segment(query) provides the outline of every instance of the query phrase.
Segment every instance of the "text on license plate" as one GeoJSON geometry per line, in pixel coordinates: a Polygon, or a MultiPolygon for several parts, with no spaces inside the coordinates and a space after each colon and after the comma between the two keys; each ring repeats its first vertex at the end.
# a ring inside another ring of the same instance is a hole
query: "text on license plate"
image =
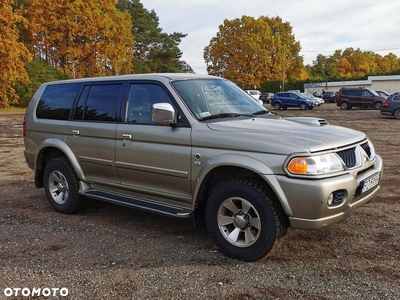
{"type": "Polygon", "coordinates": [[[363,193],[369,190],[379,184],[380,174],[381,173],[377,173],[369,177],[362,182],[362,188],[361,193],[363,193]]]}

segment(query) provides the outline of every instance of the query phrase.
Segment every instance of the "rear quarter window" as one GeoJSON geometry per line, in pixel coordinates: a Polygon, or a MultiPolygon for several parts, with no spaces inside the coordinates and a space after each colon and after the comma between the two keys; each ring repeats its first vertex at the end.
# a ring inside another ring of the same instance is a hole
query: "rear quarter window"
{"type": "Polygon", "coordinates": [[[77,94],[80,89],[81,85],[79,82],[74,84],[63,84],[51,85],[47,86],[40,99],[36,111],[36,118],[46,119],[68,120],[70,112],[77,94]]]}

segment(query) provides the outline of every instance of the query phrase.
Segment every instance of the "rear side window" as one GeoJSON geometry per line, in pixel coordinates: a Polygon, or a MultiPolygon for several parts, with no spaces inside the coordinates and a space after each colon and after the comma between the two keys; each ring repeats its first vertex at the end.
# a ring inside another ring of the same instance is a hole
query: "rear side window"
{"type": "Polygon", "coordinates": [[[122,95],[123,88],[123,84],[95,84],[85,86],[80,96],[74,115],[74,120],[81,120],[104,121],[113,122],[117,121],[117,109],[119,101],[122,95]]]}
{"type": "Polygon", "coordinates": [[[342,90],[342,94],[348,96],[361,96],[361,90],[342,90]]]}
{"type": "Polygon", "coordinates": [[[37,118],[45,119],[68,120],[71,109],[78,92],[81,86],[80,82],[73,84],[63,84],[51,85],[47,86],[39,101],[37,108],[36,113],[37,118]]]}

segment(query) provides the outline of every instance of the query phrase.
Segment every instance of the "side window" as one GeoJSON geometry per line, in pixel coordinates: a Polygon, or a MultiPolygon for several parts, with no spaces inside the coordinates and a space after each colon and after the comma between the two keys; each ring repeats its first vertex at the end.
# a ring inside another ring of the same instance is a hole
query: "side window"
{"type": "Polygon", "coordinates": [[[171,100],[168,95],[163,88],[158,85],[154,84],[135,83],[130,86],[127,105],[126,106],[126,114],[125,121],[130,123],[149,124],[153,124],[151,115],[152,111],[152,105],[155,103],[165,102],[173,105],[171,100]]]}
{"type": "Polygon", "coordinates": [[[343,88],[342,93],[344,95],[349,96],[350,94],[348,90],[344,90],[343,88]]]}
{"type": "Polygon", "coordinates": [[[36,113],[37,118],[48,119],[64,120],[68,120],[70,112],[77,94],[81,86],[80,82],[75,84],[63,84],[51,85],[47,86],[39,101],[37,108],[36,113]]]}
{"type": "Polygon", "coordinates": [[[112,122],[117,121],[117,110],[118,104],[122,91],[122,84],[94,84],[92,85],[85,86],[80,96],[74,115],[74,119],[79,120],[105,121],[112,122]]]}
{"type": "Polygon", "coordinates": [[[349,90],[348,93],[349,96],[361,96],[361,91],[359,90],[349,90]]]}
{"type": "Polygon", "coordinates": [[[393,101],[400,101],[400,95],[396,96],[394,96],[393,99],[393,101]]]}
{"type": "Polygon", "coordinates": [[[372,95],[372,93],[371,92],[367,90],[363,90],[361,93],[361,96],[364,97],[371,97],[372,95]]]}

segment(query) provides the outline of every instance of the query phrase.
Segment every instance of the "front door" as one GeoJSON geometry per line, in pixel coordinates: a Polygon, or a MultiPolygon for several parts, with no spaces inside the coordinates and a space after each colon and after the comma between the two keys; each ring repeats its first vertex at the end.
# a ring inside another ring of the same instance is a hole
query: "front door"
{"type": "Polygon", "coordinates": [[[186,202],[186,206],[192,201],[191,194],[190,172],[191,164],[191,130],[190,126],[160,126],[153,123],[151,117],[151,108],[153,103],[167,102],[175,106],[164,86],[153,83],[133,83],[130,85],[125,116],[125,122],[118,125],[116,133],[116,165],[121,181],[122,188],[131,195],[147,200],[172,204],[180,205],[186,202]]]}

